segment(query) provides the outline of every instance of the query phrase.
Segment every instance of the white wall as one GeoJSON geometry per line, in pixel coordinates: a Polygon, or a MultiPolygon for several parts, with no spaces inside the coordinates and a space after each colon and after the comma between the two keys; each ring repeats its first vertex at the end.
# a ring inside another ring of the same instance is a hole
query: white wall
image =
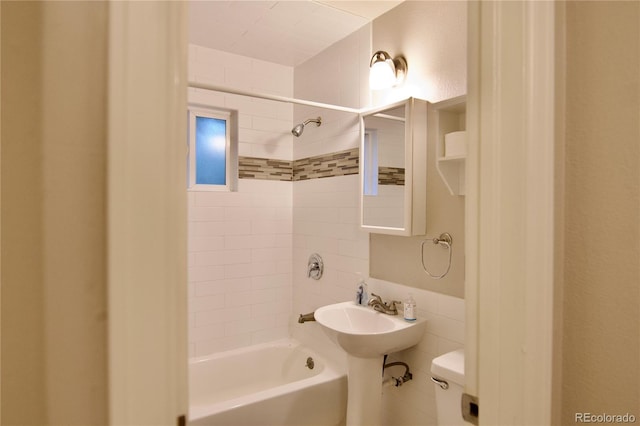
{"type": "MultiPolygon", "coordinates": [[[[228,193],[208,192],[188,192],[189,231],[189,356],[199,356],[289,336],[288,323],[291,311],[292,182],[240,179],[237,192],[228,193]]],[[[190,89],[188,102],[239,110],[239,155],[265,158],[291,160],[292,105],[202,90],[190,89]]],[[[191,80],[291,97],[293,87],[292,68],[192,45],[189,50],[189,76],[191,80]]]]}
{"type": "Polygon", "coordinates": [[[375,92],[372,100],[375,105],[385,104],[395,100],[413,96],[433,102],[437,102],[466,94],[466,1],[406,1],[373,21],[373,51],[384,50],[393,56],[402,55],[406,58],[408,65],[408,72],[404,83],[400,87],[375,92]]]}

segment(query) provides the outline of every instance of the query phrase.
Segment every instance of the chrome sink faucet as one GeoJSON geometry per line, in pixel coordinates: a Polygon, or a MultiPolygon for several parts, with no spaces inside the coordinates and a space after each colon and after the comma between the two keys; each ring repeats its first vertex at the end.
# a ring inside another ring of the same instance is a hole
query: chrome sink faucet
{"type": "Polygon", "coordinates": [[[383,302],[380,296],[373,293],[371,293],[371,298],[368,303],[369,306],[373,307],[374,310],[385,314],[392,315],[397,315],[398,311],[396,305],[401,302],[397,301],[383,302]]]}

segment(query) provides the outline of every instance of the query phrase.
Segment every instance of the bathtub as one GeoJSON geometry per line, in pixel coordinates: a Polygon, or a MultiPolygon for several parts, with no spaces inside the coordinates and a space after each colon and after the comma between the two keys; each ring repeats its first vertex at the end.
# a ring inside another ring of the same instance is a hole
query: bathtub
{"type": "Polygon", "coordinates": [[[191,360],[189,364],[189,424],[194,425],[283,426],[318,425],[327,426],[344,424],[346,412],[347,386],[346,372],[338,370],[327,364],[323,358],[294,340],[284,340],[220,353],[191,360]],[[309,357],[313,358],[313,369],[307,366],[309,357]]]}

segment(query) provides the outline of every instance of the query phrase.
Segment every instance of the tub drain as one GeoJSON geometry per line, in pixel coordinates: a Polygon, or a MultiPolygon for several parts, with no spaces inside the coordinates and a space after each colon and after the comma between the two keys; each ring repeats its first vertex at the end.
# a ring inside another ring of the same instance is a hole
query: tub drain
{"type": "Polygon", "coordinates": [[[310,369],[313,369],[315,365],[314,361],[312,357],[308,357],[306,361],[306,367],[310,369]]]}

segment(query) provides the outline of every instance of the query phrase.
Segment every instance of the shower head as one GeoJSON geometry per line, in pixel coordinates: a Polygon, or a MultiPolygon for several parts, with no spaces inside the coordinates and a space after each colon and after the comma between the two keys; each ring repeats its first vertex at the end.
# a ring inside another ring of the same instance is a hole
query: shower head
{"type": "Polygon", "coordinates": [[[312,122],[316,123],[317,127],[321,125],[321,117],[317,117],[316,119],[308,119],[304,121],[304,122],[297,125],[291,131],[294,136],[299,137],[303,133],[305,125],[311,122],[312,122]]]}
{"type": "Polygon", "coordinates": [[[299,137],[302,133],[304,129],[304,125],[305,124],[301,123],[297,125],[291,131],[294,136],[299,137]]]}

